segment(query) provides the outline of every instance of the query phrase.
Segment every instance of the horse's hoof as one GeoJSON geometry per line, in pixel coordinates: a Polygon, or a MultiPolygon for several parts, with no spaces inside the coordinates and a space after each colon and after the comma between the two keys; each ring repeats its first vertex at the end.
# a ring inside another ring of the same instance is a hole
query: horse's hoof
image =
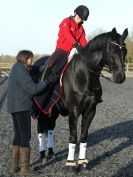
{"type": "Polygon", "coordinates": [[[76,171],[79,172],[87,168],[88,160],[86,159],[81,159],[79,160],[78,161],[76,171]]]}
{"type": "Polygon", "coordinates": [[[47,157],[45,156],[42,160],[42,165],[46,164],[48,161],[47,157]]]}
{"type": "Polygon", "coordinates": [[[39,166],[40,165],[43,165],[47,163],[47,161],[48,161],[46,156],[42,157],[40,157],[38,161],[39,166]]]}
{"type": "Polygon", "coordinates": [[[76,172],[77,163],[74,161],[67,161],[66,164],[65,169],[66,173],[71,173],[76,172]]]}
{"type": "Polygon", "coordinates": [[[56,157],[53,151],[49,152],[48,151],[47,160],[55,159],[56,157]]]}

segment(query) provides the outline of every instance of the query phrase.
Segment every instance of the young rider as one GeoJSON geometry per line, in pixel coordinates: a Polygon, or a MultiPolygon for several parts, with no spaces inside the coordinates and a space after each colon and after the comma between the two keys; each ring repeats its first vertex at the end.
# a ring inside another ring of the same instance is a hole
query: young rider
{"type": "Polygon", "coordinates": [[[86,6],[82,5],[79,5],[74,11],[74,15],[66,18],[60,23],[59,28],[58,37],[56,45],[56,48],[52,55],[49,58],[46,63],[44,67],[45,68],[44,71],[43,77],[45,78],[51,67],[57,62],[58,62],[58,59],[62,58],[61,62],[62,60],[63,65],[57,65],[57,72],[59,72],[63,66],[67,63],[67,59],[70,52],[73,48],[76,48],[79,53],[81,49],[86,46],[87,42],[85,32],[83,25],[84,21],[87,21],[89,14],[89,10],[86,6]]]}

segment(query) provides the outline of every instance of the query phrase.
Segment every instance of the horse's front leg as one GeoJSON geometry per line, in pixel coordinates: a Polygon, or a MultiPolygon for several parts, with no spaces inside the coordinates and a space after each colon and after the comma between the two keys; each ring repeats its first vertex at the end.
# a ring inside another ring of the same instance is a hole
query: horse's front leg
{"type": "Polygon", "coordinates": [[[68,158],[67,157],[66,167],[69,167],[66,169],[73,170],[74,170],[74,169],[76,166],[75,157],[74,159],[75,153],[75,151],[77,139],[77,128],[78,116],[75,116],[74,113],[70,113],[69,116],[69,131],[70,129],[69,143],[68,158]]]}
{"type": "Polygon", "coordinates": [[[95,115],[96,111],[96,106],[94,105],[88,113],[88,110],[85,110],[87,111],[83,114],[82,115],[81,131],[80,143],[79,156],[78,164],[81,168],[81,166],[86,167],[87,162],[88,164],[88,159],[87,161],[86,156],[87,142],[88,134],[88,130],[91,123],[95,115]]]}

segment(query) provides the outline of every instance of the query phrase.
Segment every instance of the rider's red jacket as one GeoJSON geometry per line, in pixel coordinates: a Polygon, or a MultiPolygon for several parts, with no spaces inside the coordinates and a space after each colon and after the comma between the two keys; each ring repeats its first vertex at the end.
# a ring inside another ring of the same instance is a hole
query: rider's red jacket
{"type": "Polygon", "coordinates": [[[86,46],[87,42],[86,38],[85,37],[85,33],[84,29],[82,25],[79,26],[71,17],[68,17],[63,20],[59,26],[59,30],[57,42],[56,48],[58,48],[68,52],[70,52],[73,47],[74,47],[73,44],[75,42],[79,42],[79,43],[82,47],[86,46]]]}

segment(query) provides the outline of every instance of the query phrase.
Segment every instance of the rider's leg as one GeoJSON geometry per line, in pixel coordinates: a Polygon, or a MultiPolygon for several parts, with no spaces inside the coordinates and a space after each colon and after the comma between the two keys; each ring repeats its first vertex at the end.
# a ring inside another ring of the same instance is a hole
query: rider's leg
{"type": "Polygon", "coordinates": [[[60,49],[56,49],[53,53],[48,59],[45,64],[44,69],[41,80],[44,80],[47,76],[47,75],[50,71],[52,67],[57,61],[57,60],[61,58],[64,59],[64,55],[65,57],[69,54],[65,51],[60,49]]]}

